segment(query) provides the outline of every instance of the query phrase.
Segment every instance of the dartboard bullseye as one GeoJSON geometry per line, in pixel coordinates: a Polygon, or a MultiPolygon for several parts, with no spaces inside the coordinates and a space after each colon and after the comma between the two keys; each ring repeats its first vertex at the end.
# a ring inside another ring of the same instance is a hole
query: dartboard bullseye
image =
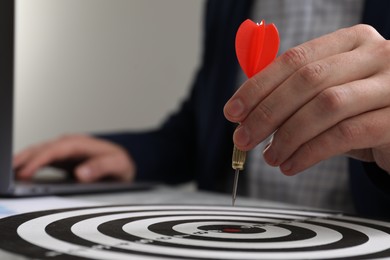
{"type": "Polygon", "coordinates": [[[122,259],[153,260],[164,259],[377,259],[390,258],[390,223],[381,221],[329,213],[260,208],[189,205],[118,205],[110,206],[66,209],[35,212],[8,217],[0,220],[0,249],[38,259],[122,259]]]}

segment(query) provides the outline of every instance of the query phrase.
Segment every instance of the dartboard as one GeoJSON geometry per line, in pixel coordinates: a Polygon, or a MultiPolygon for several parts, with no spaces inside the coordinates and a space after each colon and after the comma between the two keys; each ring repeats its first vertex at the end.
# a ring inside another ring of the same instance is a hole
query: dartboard
{"type": "Polygon", "coordinates": [[[178,259],[379,259],[390,258],[390,222],[361,218],[335,213],[262,208],[198,205],[116,205],[82,208],[73,208],[35,212],[12,216],[0,220],[0,249],[35,259],[135,259],[139,260],[178,259]]]}

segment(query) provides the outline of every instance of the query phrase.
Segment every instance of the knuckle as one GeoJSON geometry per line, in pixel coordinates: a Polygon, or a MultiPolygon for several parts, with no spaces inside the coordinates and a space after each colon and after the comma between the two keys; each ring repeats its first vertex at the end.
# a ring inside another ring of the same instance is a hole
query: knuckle
{"type": "Polygon", "coordinates": [[[304,143],[301,147],[301,150],[304,156],[304,158],[308,158],[316,154],[315,149],[312,143],[313,142],[308,142],[304,143]]]}
{"type": "Polygon", "coordinates": [[[365,38],[377,37],[379,34],[373,26],[366,24],[359,24],[352,27],[356,34],[365,38]]]}
{"type": "Polygon", "coordinates": [[[351,27],[345,28],[338,30],[338,32],[348,39],[348,41],[352,43],[355,49],[356,48],[364,42],[367,41],[372,41],[376,39],[383,39],[383,37],[377,32],[375,28],[370,25],[366,24],[359,24],[351,27]]]}
{"type": "Polygon", "coordinates": [[[315,64],[310,64],[303,67],[297,72],[299,77],[306,83],[311,84],[313,84],[321,81],[325,76],[327,69],[327,68],[326,64],[322,63],[313,63],[315,64]]]}
{"type": "MultiPolygon", "coordinates": [[[[376,47],[374,51],[377,53],[377,57],[379,58],[384,57],[389,57],[390,55],[390,41],[388,40],[384,40],[386,41],[381,41],[376,47]]],[[[390,65],[388,64],[390,63],[386,62],[387,65],[390,65]]]]}
{"type": "Polygon", "coordinates": [[[73,137],[69,134],[63,134],[57,138],[59,139],[57,140],[62,141],[67,141],[71,139],[73,137]]]}
{"type": "Polygon", "coordinates": [[[275,134],[275,139],[278,139],[280,143],[283,143],[285,147],[286,146],[290,146],[295,140],[293,137],[293,133],[285,127],[282,127],[278,129],[275,134]]]}
{"type": "Polygon", "coordinates": [[[264,92],[265,88],[264,82],[260,80],[257,80],[256,77],[253,77],[248,80],[248,81],[250,85],[251,86],[247,89],[249,90],[248,92],[251,97],[258,96],[262,93],[264,92]]]}
{"type": "Polygon", "coordinates": [[[255,118],[255,122],[260,122],[270,125],[274,122],[274,116],[272,111],[266,104],[262,103],[260,103],[256,108],[253,114],[254,114],[255,118]]]}
{"type": "Polygon", "coordinates": [[[340,134],[342,139],[340,140],[345,140],[346,143],[350,143],[355,141],[356,140],[361,136],[362,130],[358,125],[350,123],[349,121],[343,121],[337,124],[338,131],[340,134]]]}
{"type": "Polygon", "coordinates": [[[51,143],[52,146],[59,146],[63,147],[65,146],[69,146],[70,143],[76,143],[80,141],[75,139],[77,139],[77,137],[76,135],[68,134],[62,134],[62,135],[58,137],[59,138],[53,140],[51,143]]]}
{"type": "Polygon", "coordinates": [[[57,140],[61,142],[68,142],[72,141],[77,142],[87,138],[87,135],[81,134],[77,134],[65,133],[58,137],[57,140]]]}
{"type": "Polygon", "coordinates": [[[65,135],[62,135],[56,139],[49,143],[49,146],[51,150],[59,152],[60,151],[69,147],[69,143],[70,144],[72,140],[72,136],[68,134],[63,134],[65,135]]]}
{"type": "Polygon", "coordinates": [[[302,46],[297,46],[288,50],[281,56],[283,63],[285,63],[292,67],[293,69],[297,69],[300,68],[308,63],[308,51],[302,46]]]}
{"type": "Polygon", "coordinates": [[[325,113],[336,113],[341,110],[345,108],[346,104],[347,95],[346,94],[341,88],[337,88],[333,87],[335,88],[329,88],[323,91],[318,95],[316,96],[315,101],[316,103],[319,107],[325,113]]]}
{"type": "Polygon", "coordinates": [[[291,131],[285,126],[282,126],[276,131],[275,136],[278,139],[284,144],[292,141],[293,140],[291,131]]]}

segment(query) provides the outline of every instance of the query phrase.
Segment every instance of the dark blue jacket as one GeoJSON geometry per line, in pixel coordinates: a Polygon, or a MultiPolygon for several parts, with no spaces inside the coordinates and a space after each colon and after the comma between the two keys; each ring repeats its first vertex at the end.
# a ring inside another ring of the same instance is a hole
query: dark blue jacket
{"type": "MultiPolygon", "coordinates": [[[[249,11],[253,1],[247,0],[208,0],[206,4],[204,30],[202,63],[197,73],[190,93],[177,112],[170,116],[159,129],[140,133],[117,133],[104,136],[104,137],[125,147],[136,161],[137,165],[137,180],[156,180],[171,183],[178,183],[192,180],[196,180],[200,189],[224,192],[232,178],[231,162],[233,125],[224,118],[223,107],[235,90],[239,68],[235,54],[234,45],[235,34],[240,23],[249,17],[249,11]]],[[[363,215],[370,216],[380,216],[390,218],[390,176],[381,170],[374,164],[363,164],[357,161],[350,160],[351,184],[357,210],[363,215]]],[[[362,22],[373,25],[388,40],[390,36],[390,1],[371,0],[366,2],[362,22]]]]}

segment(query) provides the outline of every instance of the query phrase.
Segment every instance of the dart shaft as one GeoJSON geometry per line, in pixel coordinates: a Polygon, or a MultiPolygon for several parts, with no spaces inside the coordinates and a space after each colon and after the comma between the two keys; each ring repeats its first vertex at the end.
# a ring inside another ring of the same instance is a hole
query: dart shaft
{"type": "Polygon", "coordinates": [[[235,170],[232,194],[232,204],[234,207],[237,194],[238,181],[239,177],[240,170],[243,170],[246,158],[246,152],[244,151],[239,150],[235,145],[233,149],[232,162],[232,168],[235,170]]]}

